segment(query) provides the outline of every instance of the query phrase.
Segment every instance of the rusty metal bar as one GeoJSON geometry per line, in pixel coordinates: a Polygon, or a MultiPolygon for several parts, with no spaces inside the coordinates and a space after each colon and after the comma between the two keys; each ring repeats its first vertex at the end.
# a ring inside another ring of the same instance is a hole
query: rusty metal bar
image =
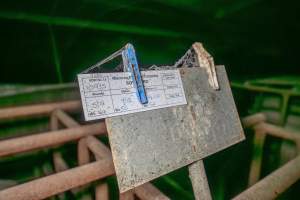
{"type": "MultiPolygon", "coordinates": [[[[69,167],[63,158],[60,152],[55,152],[53,155],[53,159],[54,167],[56,172],[61,172],[69,169],[69,167]]],[[[76,194],[80,192],[80,188],[72,188],[71,190],[72,194],[76,195],[76,194]]],[[[86,196],[87,199],[89,195],[90,197],[90,194],[86,196]]],[[[60,197],[60,194],[59,195],[60,197]]]]}
{"type": "MultiPolygon", "coordinates": [[[[64,171],[68,169],[69,169],[69,167],[63,158],[60,152],[56,151],[53,154],[53,162],[55,171],[58,172],[64,171]]],[[[60,129],[59,128],[59,122],[57,116],[55,115],[55,111],[51,113],[50,120],[50,128],[52,131],[60,129]]],[[[65,199],[66,195],[65,193],[60,193],[59,195],[58,193],[58,198],[61,199],[65,199]]],[[[74,189],[73,189],[70,191],[74,194],[76,194],[76,190],[74,189]]]]}
{"type": "Polygon", "coordinates": [[[98,161],[78,167],[58,173],[38,179],[16,186],[0,191],[0,199],[19,200],[33,200],[44,199],[51,196],[71,189],[91,182],[111,175],[114,173],[113,163],[108,161],[106,159],[98,161]]]}
{"type": "Polygon", "coordinates": [[[261,173],[261,169],[263,154],[263,147],[266,137],[266,133],[262,130],[255,130],[254,143],[253,151],[252,152],[253,154],[250,166],[250,169],[248,181],[248,186],[251,186],[257,182],[260,178],[261,173]]]}
{"type": "MultiPolygon", "coordinates": [[[[255,129],[254,138],[254,143],[252,160],[251,161],[249,174],[248,181],[248,186],[250,186],[254,184],[259,180],[261,172],[262,159],[263,153],[263,147],[265,140],[266,136],[265,132],[261,131],[255,129]]],[[[258,113],[245,117],[241,120],[244,128],[249,128],[266,121],[266,115],[263,113],[258,113]]]]}
{"type": "Polygon", "coordinates": [[[233,199],[237,200],[241,200],[245,199],[249,200],[262,199],[267,200],[276,198],[293,184],[300,179],[300,156],[299,156],[294,159],[290,161],[289,162],[261,180],[257,183],[240,194],[233,199]]]}
{"type": "Polygon", "coordinates": [[[266,132],[266,133],[275,137],[277,137],[288,140],[296,141],[300,141],[300,135],[294,132],[286,130],[283,128],[270,124],[265,123],[261,123],[257,125],[254,128],[258,130],[262,130],[266,132]]]}
{"type": "MultiPolygon", "coordinates": [[[[90,157],[88,148],[86,144],[86,138],[84,137],[78,141],[77,148],[78,166],[86,164],[90,162],[90,157]]],[[[61,110],[56,110],[52,112],[51,117],[56,118],[61,123],[65,126],[69,128],[75,127],[79,127],[81,125],[63,111],[61,110]]],[[[75,195],[89,185],[85,185],[79,188],[75,189],[72,189],[71,192],[75,195]]],[[[88,199],[86,200],[92,199],[91,194],[88,194],[81,198],[83,199],[88,199]]],[[[63,158],[62,161],[64,162],[63,158]]]]}
{"type": "MultiPolygon", "coordinates": [[[[55,152],[53,155],[53,160],[54,166],[56,173],[59,172],[61,172],[69,169],[69,167],[62,157],[61,153],[59,152],[55,152]]],[[[65,193],[60,193],[59,195],[58,193],[58,198],[60,199],[64,199],[65,197],[65,193]]],[[[76,194],[76,190],[74,189],[73,189],[70,191],[74,194],[76,194]]]]}
{"type": "Polygon", "coordinates": [[[96,138],[93,136],[87,136],[86,139],[87,145],[91,152],[93,152],[93,153],[97,159],[110,158],[112,157],[110,150],[107,146],[102,143],[96,138]]]}
{"type": "MultiPolygon", "coordinates": [[[[79,160],[85,160],[81,162],[89,162],[86,155],[84,154],[88,154],[88,149],[93,152],[93,153],[97,159],[110,158],[111,158],[111,153],[110,149],[96,138],[92,136],[88,136],[88,137],[83,138],[79,141],[78,148],[78,154],[79,160]]],[[[77,122],[67,114],[64,112],[60,110],[56,110],[53,114],[59,119],[61,123],[68,127],[76,127],[81,125],[77,122]]]]}
{"type": "Polygon", "coordinates": [[[104,123],[97,123],[99,124],[86,125],[79,127],[61,130],[56,131],[52,131],[44,133],[27,136],[16,138],[0,141],[0,157],[28,151],[51,146],[56,145],[75,140],[79,139],[85,136],[92,135],[98,135],[106,133],[106,127],[104,123]]]}
{"type": "Polygon", "coordinates": [[[59,123],[57,117],[52,114],[51,113],[50,120],[50,124],[49,122],[50,128],[51,131],[58,130],[59,126],[59,123]]]}
{"type": "Polygon", "coordinates": [[[101,183],[97,185],[95,191],[95,200],[109,200],[109,192],[107,183],[101,183]]]}
{"type": "Polygon", "coordinates": [[[162,193],[155,187],[151,184],[150,183],[146,183],[142,185],[137,187],[134,190],[134,194],[135,192],[136,196],[142,200],[169,200],[169,198],[162,193]]]}
{"type": "Polygon", "coordinates": [[[56,151],[53,155],[53,159],[54,167],[56,172],[61,172],[66,170],[70,168],[68,166],[62,157],[61,153],[57,152],[56,151]]]}
{"type": "MultiPolygon", "coordinates": [[[[57,117],[52,114],[50,116],[50,121],[49,126],[50,124],[50,129],[51,131],[55,131],[59,129],[59,122],[57,118],[57,117]]],[[[55,146],[52,147],[55,148],[55,146]]],[[[57,146],[59,146],[58,144],[57,146]]]]}
{"type": "Polygon", "coordinates": [[[206,174],[204,165],[203,160],[200,160],[193,163],[188,166],[189,174],[190,179],[192,184],[193,189],[195,198],[197,200],[210,200],[212,199],[210,191],[206,174]]]}
{"type": "MultiPolygon", "coordinates": [[[[84,137],[78,141],[77,149],[77,153],[78,161],[79,165],[83,165],[89,163],[90,161],[90,156],[88,148],[86,142],[86,138],[84,137]]],[[[69,128],[74,127],[78,127],[81,125],[62,110],[55,110],[54,112],[53,110],[52,116],[54,116],[65,126],[69,128]]]]}
{"type": "Polygon", "coordinates": [[[130,191],[127,191],[123,193],[120,194],[119,199],[120,200],[134,200],[135,199],[134,192],[132,190],[128,190],[130,191]]]}
{"type": "MultiPolygon", "coordinates": [[[[78,165],[84,165],[90,162],[91,159],[90,158],[89,150],[86,143],[86,138],[84,137],[78,141],[77,147],[77,151],[78,165]]],[[[69,128],[75,127],[79,127],[81,125],[62,110],[56,110],[54,111],[53,111],[51,116],[55,117],[56,118],[65,126],[69,128]]],[[[72,189],[71,192],[75,195],[82,190],[88,186],[90,184],[87,184],[76,189],[72,189]]],[[[86,195],[81,198],[83,199],[90,200],[92,199],[91,194],[86,194],[86,195]]]]}
{"type": "Polygon", "coordinates": [[[91,159],[90,156],[89,150],[86,143],[86,138],[84,138],[86,137],[82,138],[78,141],[77,148],[77,155],[78,163],[79,165],[83,165],[89,163],[91,159]]]}
{"type": "MultiPolygon", "coordinates": [[[[83,165],[89,163],[90,161],[90,156],[88,148],[86,142],[86,138],[84,137],[78,141],[77,148],[77,153],[78,163],[79,165],[83,165]]],[[[53,110],[52,116],[56,117],[63,125],[69,128],[74,127],[78,127],[81,125],[62,110],[55,110],[54,112],[53,110]]]]}
{"type": "Polygon", "coordinates": [[[33,105],[19,106],[15,107],[1,108],[0,111],[0,120],[6,120],[24,118],[34,117],[41,116],[45,116],[50,115],[51,112],[57,109],[60,109],[65,111],[72,112],[78,111],[81,109],[81,105],[80,101],[76,100],[72,101],[59,102],[51,103],[39,104],[33,105]]]}
{"type": "Polygon", "coordinates": [[[63,111],[58,109],[56,110],[54,110],[52,114],[54,116],[64,125],[69,128],[72,127],[77,127],[81,125],[77,122],[63,111]]]}
{"type": "MultiPolygon", "coordinates": [[[[100,159],[106,158],[110,158],[111,156],[111,152],[109,148],[105,145],[101,143],[98,139],[92,136],[90,137],[83,138],[81,139],[86,141],[81,143],[82,148],[80,149],[84,149],[85,144],[94,154],[94,155],[100,159]]],[[[56,110],[55,112],[54,110],[54,115],[59,119],[61,123],[68,127],[74,127],[79,126],[81,125],[77,122],[67,114],[64,112],[60,110],[56,110]]],[[[83,152],[79,153],[82,154],[82,153],[83,152]]]]}
{"type": "Polygon", "coordinates": [[[261,167],[262,161],[263,146],[266,138],[266,134],[285,139],[293,141],[296,143],[298,149],[300,149],[300,137],[298,134],[291,131],[288,131],[283,128],[270,124],[266,123],[266,115],[263,113],[258,113],[244,118],[243,117],[242,121],[245,128],[252,127],[253,127],[255,131],[254,146],[254,155],[251,163],[249,176],[248,185],[251,186],[257,182],[259,180],[260,176],[261,167]]]}
{"type": "Polygon", "coordinates": [[[267,121],[265,120],[267,119],[265,114],[261,113],[257,113],[243,118],[242,123],[245,129],[246,128],[253,127],[255,125],[261,122],[267,121]]]}
{"type": "MultiPolygon", "coordinates": [[[[90,158],[89,150],[87,144],[87,139],[88,138],[84,137],[78,141],[77,149],[78,163],[79,165],[83,165],[89,163],[91,159],[90,158]]],[[[80,124],[63,111],[59,110],[55,110],[52,114],[54,116],[65,126],[69,128],[72,127],[76,127],[80,126],[80,124]]],[[[96,200],[101,199],[106,200],[104,199],[109,199],[108,189],[108,185],[106,183],[102,183],[102,184],[96,186],[95,191],[95,198],[96,200]]],[[[89,194],[84,197],[87,199],[92,199],[91,195],[89,194]]],[[[89,186],[88,185],[82,186],[80,186],[79,191],[85,187],[85,186],[89,186]]],[[[74,192],[78,191],[74,189],[70,191],[74,192]]]]}

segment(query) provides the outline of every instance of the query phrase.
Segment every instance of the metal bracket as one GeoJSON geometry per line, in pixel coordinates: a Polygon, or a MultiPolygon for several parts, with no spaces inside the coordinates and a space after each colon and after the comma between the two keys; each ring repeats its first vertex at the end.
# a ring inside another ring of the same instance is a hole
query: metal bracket
{"type": "Polygon", "coordinates": [[[208,75],[208,81],[212,88],[216,90],[220,89],[219,88],[219,86],[215,68],[213,57],[206,51],[201,43],[197,42],[195,42],[192,46],[192,47],[197,55],[197,59],[200,67],[206,68],[205,69],[208,75]]]}
{"type": "Polygon", "coordinates": [[[195,42],[189,50],[172,66],[166,66],[160,67],[154,66],[149,69],[168,69],[186,67],[195,67],[199,66],[200,67],[205,68],[206,72],[207,72],[209,85],[215,90],[219,90],[219,86],[214,63],[213,57],[208,53],[200,42],[195,42]]]}

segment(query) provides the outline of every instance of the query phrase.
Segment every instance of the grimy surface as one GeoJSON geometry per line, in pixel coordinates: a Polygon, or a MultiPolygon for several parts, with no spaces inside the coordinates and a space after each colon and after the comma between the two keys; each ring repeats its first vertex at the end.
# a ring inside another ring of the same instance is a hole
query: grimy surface
{"type": "Polygon", "coordinates": [[[124,192],[132,188],[154,179],[217,152],[238,142],[244,139],[243,131],[235,105],[229,83],[224,66],[216,66],[220,90],[214,90],[208,83],[208,79],[206,71],[200,67],[188,68],[181,68],[180,71],[185,92],[188,104],[179,106],[125,115],[105,119],[106,123],[120,192],[124,192]]]}

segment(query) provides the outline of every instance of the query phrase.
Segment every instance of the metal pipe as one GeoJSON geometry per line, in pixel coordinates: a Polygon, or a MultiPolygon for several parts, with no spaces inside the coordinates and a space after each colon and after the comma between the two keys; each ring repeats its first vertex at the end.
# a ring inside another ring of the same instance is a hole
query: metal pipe
{"type": "Polygon", "coordinates": [[[150,183],[146,183],[142,185],[137,187],[134,190],[134,194],[135,192],[136,196],[142,200],[168,200],[170,199],[166,196],[155,187],[151,184],[150,183]]]}
{"type": "MultiPolygon", "coordinates": [[[[90,157],[88,148],[86,142],[86,138],[84,137],[78,141],[77,150],[78,163],[79,165],[83,165],[89,163],[90,161],[90,157]]],[[[74,127],[78,127],[81,125],[62,110],[56,110],[52,113],[51,117],[55,117],[57,119],[65,126],[69,128],[74,127]]]]}
{"type": "Polygon", "coordinates": [[[97,185],[95,191],[95,200],[109,200],[109,195],[108,184],[106,183],[101,183],[97,185]]]}
{"type": "Polygon", "coordinates": [[[59,152],[55,152],[53,155],[53,159],[54,167],[56,172],[61,172],[69,169],[69,167],[62,157],[61,153],[59,152]]]}
{"type": "Polygon", "coordinates": [[[59,128],[59,123],[57,117],[52,114],[51,113],[49,125],[51,127],[49,127],[51,131],[58,130],[59,128]]]}
{"type": "Polygon", "coordinates": [[[261,169],[263,157],[263,149],[266,138],[266,132],[262,130],[255,130],[254,142],[254,146],[252,152],[252,157],[250,167],[250,169],[248,181],[248,186],[252,186],[254,184],[259,181],[261,173],[261,169]]]}
{"type": "Polygon", "coordinates": [[[90,156],[89,150],[87,145],[86,142],[86,138],[84,138],[86,137],[82,138],[78,141],[77,148],[77,153],[78,165],[83,165],[89,163],[91,159],[90,156]]]}
{"type": "Polygon", "coordinates": [[[95,155],[96,159],[110,158],[112,157],[110,149],[105,145],[99,141],[96,137],[92,136],[88,136],[87,138],[86,136],[86,141],[87,145],[91,152],[95,155]]]}
{"type": "MultiPolygon", "coordinates": [[[[60,152],[55,152],[53,155],[53,159],[54,167],[56,172],[61,172],[69,169],[69,167],[65,160],[63,158],[60,152]]],[[[72,188],[71,191],[73,195],[75,195],[80,192],[80,189],[82,188],[72,188]]]]}
{"type": "MultiPolygon", "coordinates": [[[[61,153],[59,152],[55,152],[53,155],[53,160],[54,166],[56,173],[59,172],[61,172],[69,169],[69,167],[65,161],[62,157],[61,153]]],[[[65,199],[66,194],[64,193],[60,193],[59,195],[58,193],[58,198],[61,199],[65,199]]],[[[76,190],[74,189],[71,190],[71,191],[74,195],[76,194],[76,190]]]]}
{"type": "MultiPolygon", "coordinates": [[[[86,137],[82,137],[78,142],[77,147],[77,151],[78,165],[84,165],[90,162],[91,159],[90,158],[89,150],[86,143],[86,137]]],[[[54,112],[53,110],[51,117],[55,117],[61,123],[65,126],[69,128],[75,127],[79,127],[81,125],[62,110],[55,110],[54,112]]],[[[71,190],[73,194],[75,194],[79,192],[89,185],[84,185],[79,188],[71,190]]],[[[91,194],[88,194],[81,199],[92,199],[91,196],[91,194]]]]}
{"type": "Polygon", "coordinates": [[[242,119],[242,123],[244,127],[244,128],[248,128],[253,126],[261,122],[267,121],[265,120],[267,119],[265,114],[261,113],[257,113],[252,115],[242,118],[244,119],[242,119]]]}
{"type": "Polygon", "coordinates": [[[234,198],[236,200],[248,200],[263,199],[265,200],[274,199],[277,197],[287,189],[293,184],[300,179],[300,156],[299,156],[294,159],[288,162],[288,163],[276,170],[274,172],[267,176],[263,179],[234,198]]]}
{"type": "MultiPolygon", "coordinates": [[[[112,157],[110,149],[96,138],[93,136],[90,136],[83,138],[79,141],[78,146],[78,158],[80,162],[81,163],[89,162],[88,155],[88,149],[93,152],[93,153],[97,159],[110,158],[112,157]]],[[[53,115],[56,116],[59,121],[67,127],[76,127],[81,125],[66,113],[65,112],[60,110],[57,110],[53,112],[53,115]]]]}
{"type": "Polygon", "coordinates": [[[114,173],[113,163],[105,159],[98,161],[78,167],[58,173],[48,176],[41,178],[13,187],[0,191],[0,199],[19,200],[33,200],[44,199],[51,196],[71,189],[91,182],[111,175],[114,173]]]}
{"type": "Polygon", "coordinates": [[[55,131],[52,131],[44,133],[21,137],[0,141],[0,157],[28,151],[60,144],[79,139],[86,136],[91,135],[98,135],[106,133],[106,127],[104,123],[99,123],[95,124],[89,125],[84,125],[84,126],[67,129],[55,131]]]}
{"type": "Polygon", "coordinates": [[[79,111],[81,107],[81,105],[80,101],[76,100],[72,101],[58,102],[53,103],[49,103],[32,105],[21,106],[4,108],[0,109],[0,121],[5,120],[16,119],[33,117],[44,116],[50,115],[51,112],[57,109],[66,110],[64,111],[72,112],[79,111]]]}
{"type": "Polygon", "coordinates": [[[53,111],[52,115],[56,117],[63,125],[69,128],[72,127],[77,127],[81,125],[77,122],[67,114],[63,111],[59,109],[58,109],[54,111],[53,111]]]}
{"type": "MultiPolygon", "coordinates": [[[[267,119],[268,122],[272,124],[278,124],[276,125],[280,124],[280,115],[282,115],[278,112],[274,111],[264,111],[263,113],[266,115],[267,119]]],[[[292,113],[288,115],[286,123],[285,127],[286,126],[291,126],[291,127],[295,126],[299,126],[300,124],[299,116],[295,115],[293,115],[292,113]]]]}
{"type": "MultiPolygon", "coordinates": [[[[53,162],[55,171],[58,172],[64,171],[68,169],[69,169],[69,167],[62,157],[61,153],[57,151],[56,150],[53,154],[53,162]]],[[[59,123],[58,119],[54,113],[53,111],[50,117],[50,129],[51,131],[58,130],[59,128],[59,123]]],[[[65,193],[62,193],[58,194],[58,199],[62,199],[62,200],[66,198],[66,194],[65,193]]],[[[73,188],[74,192],[72,191],[73,195],[74,194],[76,193],[74,189],[73,188]]],[[[54,198],[53,196],[52,198],[54,198]]]]}
{"type": "Polygon", "coordinates": [[[193,163],[188,166],[189,173],[189,177],[191,181],[193,190],[194,192],[194,196],[196,200],[212,200],[211,194],[210,191],[204,165],[203,160],[200,160],[193,163]]]}
{"type": "Polygon", "coordinates": [[[300,141],[300,135],[294,132],[286,130],[283,128],[270,124],[265,123],[261,123],[253,127],[257,130],[261,130],[272,136],[281,138],[294,141],[300,141]]]}
{"type": "Polygon", "coordinates": [[[119,200],[134,200],[135,199],[134,194],[135,193],[131,190],[127,191],[123,193],[120,193],[119,198],[119,200]]]}
{"type": "Polygon", "coordinates": [[[71,91],[76,91],[77,87],[78,87],[76,84],[72,83],[62,83],[58,84],[51,84],[35,85],[21,86],[20,88],[11,90],[8,90],[1,92],[0,97],[3,98],[12,97],[12,96],[29,94],[41,92],[58,91],[70,90],[71,91]]]}

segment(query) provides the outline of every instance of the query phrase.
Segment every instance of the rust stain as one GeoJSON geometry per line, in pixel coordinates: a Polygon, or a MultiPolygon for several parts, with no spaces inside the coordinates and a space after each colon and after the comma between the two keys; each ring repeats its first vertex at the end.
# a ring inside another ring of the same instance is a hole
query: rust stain
{"type": "Polygon", "coordinates": [[[196,152],[196,148],[195,145],[192,145],[193,151],[196,152]]]}
{"type": "Polygon", "coordinates": [[[190,111],[192,115],[193,120],[196,121],[196,116],[195,111],[193,106],[190,106],[190,111]]]}

